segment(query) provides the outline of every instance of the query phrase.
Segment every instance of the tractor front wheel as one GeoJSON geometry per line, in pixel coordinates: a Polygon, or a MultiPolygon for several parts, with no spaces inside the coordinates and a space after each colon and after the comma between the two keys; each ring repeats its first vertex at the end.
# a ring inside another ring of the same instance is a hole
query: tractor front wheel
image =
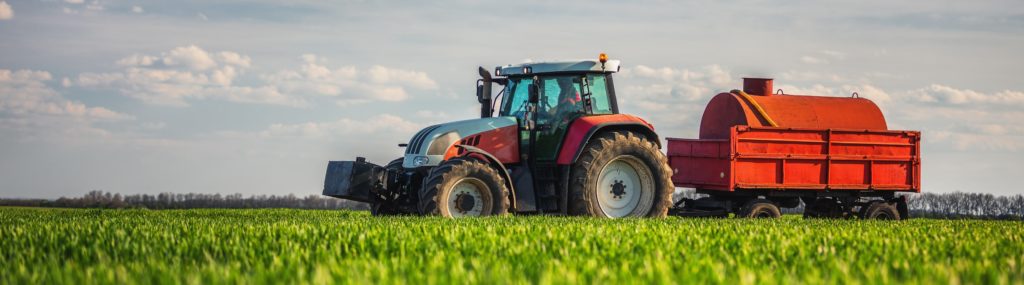
{"type": "Polygon", "coordinates": [[[437,215],[454,218],[461,217],[499,215],[506,214],[509,208],[509,191],[502,176],[493,168],[487,164],[473,158],[454,158],[442,163],[430,171],[420,192],[419,199],[419,211],[425,215],[437,215]]]}
{"type": "Polygon", "coordinates": [[[609,132],[600,135],[585,146],[579,158],[572,167],[570,180],[570,214],[612,218],[629,217],[665,217],[671,202],[671,195],[674,189],[666,157],[660,152],[655,144],[644,137],[631,132],[609,132]]]}

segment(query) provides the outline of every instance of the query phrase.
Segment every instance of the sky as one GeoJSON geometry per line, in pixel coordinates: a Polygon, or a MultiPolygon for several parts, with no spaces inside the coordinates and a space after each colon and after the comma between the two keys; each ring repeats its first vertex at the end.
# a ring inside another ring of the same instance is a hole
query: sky
{"type": "Polygon", "coordinates": [[[1024,171],[1024,7],[1020,1],[670,1],[208,1],[0,0],[0,197],[55,198],[100,190],[127,194],[173,192],[319,195],[327,162],[363,156],[382,165],[403,153],[397,146],[425,125],[479,116],[474,90],[477,68],[544,60],[591,59],[604,52],[624,65],[615,80],[621,111],[648,118],[663,137],[695,138],[705,104],[715,94],[741,87],[743,77],[771,77],[785,93],[848,97],[853,91],[878,103],[892,129],[920,130],[923,134],[923,192],[980,192],[1006,195],[1024,193],[1017,179],[1024,171]]]}

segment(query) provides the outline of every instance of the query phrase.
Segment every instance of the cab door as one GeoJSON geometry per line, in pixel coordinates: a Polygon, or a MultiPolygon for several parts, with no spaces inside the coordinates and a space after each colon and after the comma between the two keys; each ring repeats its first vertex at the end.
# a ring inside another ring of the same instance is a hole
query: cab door
{"type": "Polygon", "coordinates": [[[540,89],[537,111],[535,149],[531,150],[538,162],[556,161],[560,145],[572,121],[586,114],[582,97],[582,83],[585,79],[583,75],[543,76],[538,81],[540,89]]]}

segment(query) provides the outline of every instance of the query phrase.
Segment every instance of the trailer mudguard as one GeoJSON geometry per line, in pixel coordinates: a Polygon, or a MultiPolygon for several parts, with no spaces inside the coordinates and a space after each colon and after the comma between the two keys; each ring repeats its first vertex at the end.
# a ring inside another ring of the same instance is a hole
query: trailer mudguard
{"type": "Polygon", "coordinates": [[[661,145],[660,139],[654,130],[654,126],[639,117],[623,114],[613,114],[609,115],[587,116],[578,118],[572,122],[560,148],[556,164],[563,165],[573,164],[580,155],[582,150],[591,139],[595,135],[602,132],[623,130],[635,132],[643,135],[656,144],[660,149],[661,145]]]}

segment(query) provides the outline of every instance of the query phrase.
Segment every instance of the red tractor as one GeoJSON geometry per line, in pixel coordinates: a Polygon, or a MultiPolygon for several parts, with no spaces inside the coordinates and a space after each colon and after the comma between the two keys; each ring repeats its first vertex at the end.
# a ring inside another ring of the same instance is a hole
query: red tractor
{"type": "Polygon", "coordinates": [[[652,125],[636,116],[619,113],[612,76],[619,68],[619,60],[609,60],[603,53],[598,60],[529,63],[497,67],[492,74],[481,66],[476,95],[481,106],[481,118],[429,126],[414,135],[408,144],[401,144],[406,150],[404,156],[380,167],[359,158],[354,161],[332,161],[328,164],[324,195],[370,203],[373,215],[419,214],[452,217],[498,215],[509,213],[548,213],[616,218],[621,217],[660,217],[666,215],[671,204],[674,187],[667,158],[660,150],[661,142],[652,125]],[[492,97],[493,84],[498,84],[502,90],[492,97]]]}

